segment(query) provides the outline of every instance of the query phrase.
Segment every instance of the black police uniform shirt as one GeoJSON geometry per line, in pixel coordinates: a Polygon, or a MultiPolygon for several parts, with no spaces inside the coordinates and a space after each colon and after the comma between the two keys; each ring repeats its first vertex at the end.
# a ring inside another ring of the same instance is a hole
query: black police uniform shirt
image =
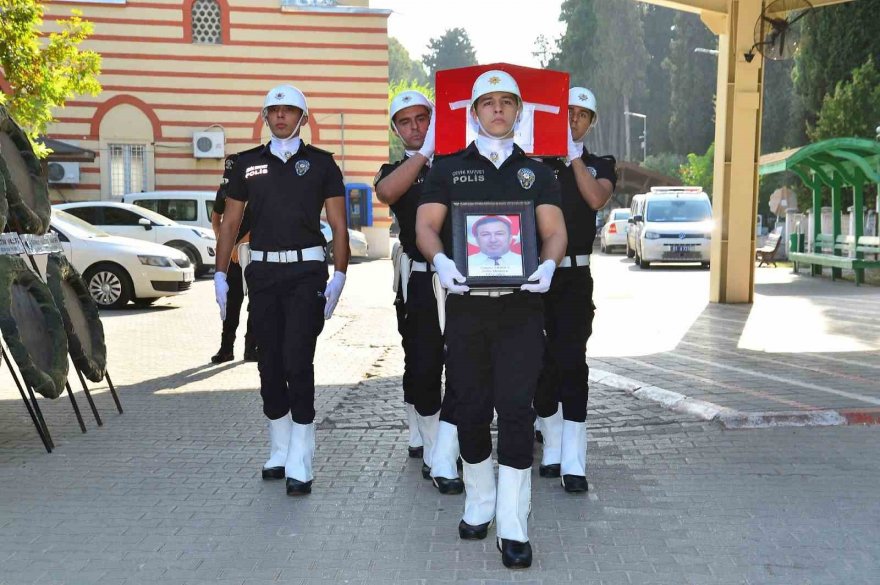
{"type": "MultiPolygon", "coordinates": [[[[236,153],[226,157],[224,165],[224,173],[219,187],[217,191],[213,207],[213,212],[221,216],[225,213],[227,188],[233,167],[238,154],[236,153]]],[[[250,230],[251,221],[250,214],[250,208],[246,206],[243,213],[241,222],[235,242],[239,243],[250,230]]]]}
{"type": "MultiPolygon", "coordinates": [[[[596,234],[596,221],[597,211],[591,208],[583,198],[577,185],[573,169],[565,164],[565,158],[546,158],[542,161],[553,170],[561,185],[561,191],[562,209],[568,234],[568,244],[566,255],[582,255],[591,253],[594,239],[596,234]]],[[[581,158],[590,173],[597,179],[606,179],[611,182],[613,189],[616,185],[617,177],[615,169],[617,160],[612,156],[598,156],[585,152],[581,158]]]]}
{"type": "MultiPolygon", "coordinates": [[[[423,166],[412,186],[394,203],[390,206],[392,211],[397,218],[400,229],[399,240],[404,251],[412,261],[421,262],[427,261],[416,246],[416,232],[415,228],[417,211],[423,183],[428,171],[428,166],[423,166]]],[[[410,157],[406,157],[398,162],[383,164],[374,180],[374,186],[404,163],[410,157]]]]}
{"type": "Polygon", "coordinates": [[[296,250],[327,245],[320,229],[320,215],[326,199],[345,195],[342,174],[331,153],[303,143],[295,154],[286,163],[270,152],[269,144],[241,152],[233,164],[227,187],[227,197],[246,202],[251,210],[251,246],[253,250],[264,251],[296,250]]]}
{"type": "MultiPolygon", "coordinates": [[[[527,157],[520,147],[514,144],[512,153],[498,169],[478,151],[473,141],[468,147],[463,150],[435,161],[423,184],[420,204],[439,203],[450,207],[453,201],[533,201],[536,207],[543,204],[561,205],[559,184],[552,172],[545,164],[527,157]]],[[[451,214],[447,214],[441,233],[445,254],[452,259],[454,253],[451,224],[451,214]]]]}

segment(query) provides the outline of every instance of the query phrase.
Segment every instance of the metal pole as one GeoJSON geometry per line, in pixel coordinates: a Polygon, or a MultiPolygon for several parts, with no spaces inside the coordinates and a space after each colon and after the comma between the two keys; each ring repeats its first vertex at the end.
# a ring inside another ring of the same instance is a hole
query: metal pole
{"type": "Polygon", "coordinates": [[[643,163],[646,159],[647,155],[647,125],[646,121],[648,116],[643,117],[643,134],[642,138],[643,156],[643,163]]]}

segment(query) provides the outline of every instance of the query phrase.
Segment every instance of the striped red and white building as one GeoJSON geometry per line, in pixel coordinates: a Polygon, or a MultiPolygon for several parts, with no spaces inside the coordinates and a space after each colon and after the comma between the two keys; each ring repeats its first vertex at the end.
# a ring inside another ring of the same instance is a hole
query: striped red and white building
{"type": "MultiPolygon", "coordinates": [[[[57,119],[46,135],[97,152],[95,163],[81,163],[78,184],[53,184],[52,198],[66,201],[106,199],[134,191],[161,190],[214,190],[222,173],[222,158],[196,158],[193,137],[198,132],[221,132],[226,154],[245,150],[269,138],[260,116],[263,98],[271,86],[291,82],[306,93],[311,112],[304,140],[334,153],[348,183],[371,183],[378,168],[388,157],[388,57],[387,10],[369,8],[368,0],[47,0],[44,31],[59,30],[56,21],[77,8],[94,26],[94,34],[83,46],[102,54],[101,95],[73,100],[56,113],[57,119]]],[[[386,232],[391,220],[388,208],[374,200],[374,225],[386,232]]]]}

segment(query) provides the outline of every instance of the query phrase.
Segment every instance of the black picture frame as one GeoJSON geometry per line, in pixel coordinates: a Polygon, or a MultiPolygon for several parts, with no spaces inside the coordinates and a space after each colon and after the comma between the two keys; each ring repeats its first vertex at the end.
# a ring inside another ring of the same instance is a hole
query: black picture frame
{"type": "Polygon", "coordinates": [[[453,251],[456,267],[467,278],[465,283],[468,287],[491,289],[516,289],[528,281],[528,277],[537,269],[539,256],[535,217],[535,206],[533,201],[488,201],[484,202],[452,202],[452,235],[453,251]],[[496,228],[505,224],[514,229],[507,232],[512,241],[518,239],[519,253],[509,250],[502,256],[493,258],[488,255],[501,253],[497,246],[494,250],[484,251],[484,247],[477,243],[477,233],[482,227],[490,228],[493,221],[496,228]],[[520,233],[513,233],[517,221],[520,233]],[[477,246],[480,252],[472,251],[477,246]],[[469,243],[473,244],[469,254],[469,243]]]}

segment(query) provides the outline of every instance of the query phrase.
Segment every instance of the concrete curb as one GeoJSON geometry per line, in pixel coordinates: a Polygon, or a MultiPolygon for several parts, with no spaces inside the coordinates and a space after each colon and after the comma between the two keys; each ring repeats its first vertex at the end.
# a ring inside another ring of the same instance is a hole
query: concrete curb
{"type": "Polygon", "coordinates": [[[656,402],[673,411],[694,416],[702,420],[719,422],[724,428],[732,429],[819,426],[839,426],[851,424],[880,424],[880,416],[869,415],[831,410],[782,412],[778,411],[752,412],[744,412],[693,398],[630,378],[606,371],[590,368],[589,381],[628,392],[637,398],[656,402]]]}

